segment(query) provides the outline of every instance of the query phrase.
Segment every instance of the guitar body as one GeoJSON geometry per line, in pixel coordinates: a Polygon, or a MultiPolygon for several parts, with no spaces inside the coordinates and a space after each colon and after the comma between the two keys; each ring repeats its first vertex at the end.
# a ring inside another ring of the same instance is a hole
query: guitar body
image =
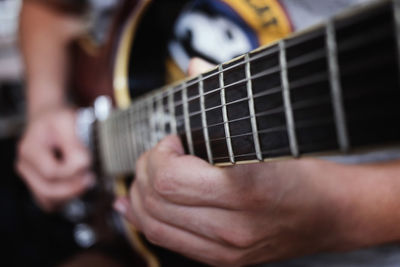
{"type": "MultiPolygon", "coordinates": [[[[142,0],[137,3],[136,8],[132,10],[122,29],[116,51],[114,61],[113,86],[114,94],[114,98],[116,105],[119,109],[125,109],[131,104],[131,100],[136,97],[149,92],[151,90],[162,86],[171,80],[166,79],[165,63],[167,51],[167,43],[159,40],[167,40],[173,25],[174,20],[186,1],[160,1],[142,0]],[[140,83],[135,83],[134,80],[141,81],[140,83]]],[[[182,267],[191,266],[205,266],[174,253],[150,244],[127,222],[123,221],[125,234],[133,248],[135,252],[141,255],[149,267],[166,266],[182,267]]],[[[127,196],[129,185],[124,177],[116,180],[115,187],[115,195],[120,196],[127,196]]],[[[177,78],[184,78],[183,77],[178,74],[177,78]]]]}
{"type": "MultiPolygon", "coordinates": [[[[158,35],[167,32],[165,28],[158,28],[157,21],[160,25],[161,20],[154,20],[154,15],[165,11],[165,7],[176,13],[186,1],[170,1],[157,6],[152,4],[152,0],[139,0],[135,1],[122,1],[113,22],[112,28],[106,43],[100,46],[96,45],[90,38],[83,38],[71,46],[73,54],[73,67],[71,71],[70,87],[73,88],[72,95],[79,106],[91,106],[98,96],[110,96],[117,109],[125,109],[131,102],[132,98],[165,84],[165,80],[161,79],[133,87],[128,83],[132,76],[131,70],[132,66],[145,66],[137,71],[138,75],[152,75],[159,77],[164,77],[162,73],[164,69],[161,63],[167,44],[158,42],[158,35]],[[148,64],[149,58],[144,56],[143,49],[147,51],[155,50],[160,52],[151,59],[152,64],[148,64]]],[[[95,207],[95,211],[90,214],[88,222],[94,228],[96,233],[100,233],[99,243],[103,245],[114,246],[128,254],[123,261],[132,263],[136,266],[147,266],[151,267],[164,266],[178,267],[182,266],[204,266],[174,253],[150,244],[127,222],[112,211],[111,204],[115,196],[127,196],[130,177],[114,177],[111,187],[104,177],[99,177],[99,189],[86,200],[95,207]],[[112,225],[110,223],[110,217],[113,217],[112,225]]],[[[172,26],[174,16],[168,16],[168,27],[172,26]]]]}
{"type": "MultiPolygon", "coordinates": [[[[400,127],[392,122],[398,119],[397,100],[400,96],[398,76],[397,50],[400,46],[400,37],[392,30],[382,31],[396,27],[398,34],[400,26],[393,17],[393,1],[387,0],[365,9],[336,18],[327,23],[238,57],[202,75],[147,93],[184,76],[178,70],[172,79],[167,78],[168,53],[167,46],[174,22],[186,1],[139,0],[134,3],[125,0],[107,45],[96,49],[84,42],[78,58],[84,76],[77,75],[84,102],[89,103],[99,94],[113,95],[116,107],[121,110],[97,125],[101,164],[110,176],[120,173],[134,173],[134,161],[161,138],[155,131],[162,128],[164,135],[174,133],[179,135],[187,151],[213,164],[222,165],[264,161],[325,153],[350,152],[354,149],[363,149],[367,146],[385,146],[399,143],[400,127]],[[200,120],[191,125],[188,95],[200,103],[195,111],[200,120]],[[384,34],[375,36],[370,43],[369,33],[359,29],[366,29],[373,24],[384,34]],[[380,57],[370,52],[377,42],[386,57],[380,57]],[[365,120],[365,111],[379,126],[371,130],[370,123],[365,120]],[[156,116],[158,111],[169,116],[161,119],[156,116]],[[383,91],[380,83],[381,79],[385,81],[385,87],[383,91]],[[122,129],[114,125],[132,125],[122,129]],[[219,119],[210,123],[207,118],[219,119]],[[207,101],[214,102],[207,109],[207,101]],[[348,34],[352,27],[358,30],[348,34]]],[[[132,248],[131,253],[139,255],[147,266],[203,266],[181,256],[151,245],[126,222],[119,218],[120,228],[132,248]]],[[[127,195],[129,187],[129,178],[117,177],[111,180],[111,193],[118,196],[127,195]]],[[[285,36],[291,31],[289,26],[286,30],[280,31],[273,41],[285,36]]],[[[111,209],[111,200],[104,207],[111,209]]]]}

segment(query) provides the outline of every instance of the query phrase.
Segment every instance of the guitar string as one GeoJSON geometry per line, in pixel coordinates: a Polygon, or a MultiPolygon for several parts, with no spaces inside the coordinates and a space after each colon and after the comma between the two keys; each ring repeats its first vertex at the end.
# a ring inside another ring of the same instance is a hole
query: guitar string
{"type": "MultiPolygon", "coordinates": [[[[280,66],[275,66],[270,68],[269,68],[251,76],[252,77],[246,78],[244,78],[238,81],[232,82],[234,83],[227,84],[222,88],[220,87],[206,91],[202,96],[206,96],[210,95],[211,94],[217,93],[224,88],[226,89],[232,87],[243,84],[249,81],[250,80],[254,81],[254,80],[268,76],[275,74],[279,74],[280,72],[280,66]]],[[[199,93],[198,95],[188,98],[188,102],[190,102],[194,100],[199,99],[201,96],[199,93]]],[[[178,101],[177,103],[176,101],[175,107],[182,106],[183,102],[182,101],[178,101]]],[[[305,78],[300,78],[300,79],[292,81],[292,83],[295,83],[305,78]]],[[[296,87],[294,86],[293,86],[291,83],[291,87],[296,87]]]]}
{"type": "MultiPolygon", "coordinates": [[[[247,62],[241,62],[239,63],[231,66],[223,70],[221,71],[223,71],[234,68],[236,66],[247,64],[247,62]]],[[[248,80],[248,79],[243,79],[245,80],[235,82],[235,83],[225,86],[225,88],[229,86],[234,86],[235,84],[239,84],[248,80]]],[[[264,53],[260,53],[259,56],[260,57],[264,56],[269,53],[266,50],[264,53]]],[[[264,73],[258,74],[258,76],[267,75],[268,75],[265,70],[264,73]]],[[[227,105],[239,102],[240,100],[239,101],[235,101],[227,103],[226,103],[227,105]]],[[[296,64],[298,64],[302,63],[301,60],[297,60],[296,64]]],[[[315,55],[314,59],[315,58],[317,58],[321,55],[315,55]]],[[[197,82],[200,80],[198,79],[196,80],[194,80],[193,83],[197,82]]],[[[302,57],[304,59],[308,57],[307,55],[302,57]]],[[[206,79],[211,76],[207,76],[203,79],[206,79]]],[[[250,98],[245,98],[241,101],[248,99],[247,100],[250,98]]],[[[254,57],[253,60],[257,59],[257,57],[254,57]]],[[[216,75],[219,73],[215,73],[212,75],[216,75]]],[[[162,93],[161,95],[161,99],[163,97],[162,93]]],[[[176,104],[177,107],[180,104],[176,104]]],[[[271,54],[274,52],[270,51],[271,54]]],[[[255,77],[251,77],[250,79],[253,78],[255,77]]],[[[193,100],[193,97],[192,99],[189,100],[193,100]]],[[[218,89],[219,88],[215,89],[218,90],[218,89]]],[[[210,93],[210,92],[211,91],[207,92],[210,93]]],[[[196,96],[199,97],[201,96],[196,96]]],[[[213,107],[216,108],[218,107],[213,107]]],[[[320,50],[319,52],[321,52],[320,50]]],[[[274,69],[273,71],[275,71],[274,69]]],[[[221,105],[220,107],[222,107],[221,105]]]]}
{"type": "MultiPolygon", "coordinates": [[[[333,118],[327,117],[323,117],[325,118],[316,119],[312,121],[308,121],[306,122],[304,121],[300,123],[298,122],[299,125],[296,125],[296,129],[308,128],[309,127],[320,126],[333,123],[333,118]]],[[[265,134],[269,133],[280,132],[286,130],[287,130],[287,125],[285,124],[266,129],[259,130],[255,133],[260,134],[265,134]]],[[[253,131],[244,133],[241,134],[231,135],[231,139],[240,137],[249,136],[253,134],[253,131]]],[[[218,138],[210,139],[209,141],[211,142],[225,140],[229,138],[230,137],[220,137],[218,138]]],[[[202,140],[198,142],[193,143],[195,144],[194,145],[204,144],[206,142],[202,140]]],[[[180,132],[177,134],[184,134],[184,132],[180,132]]]]}
{"type": "MultiPolygon", "coordinates": [[[[320,104],[316,101],[321,99],[322,97],[316,97],[314,98],[296,102],[292,103],[298,108],[304,107],[305,103],[310,103],[309,107],[313,106],[313,104],[317,105],[320,104]]],[[[209,108],[205,109],[206,112],[212,111],[222,107],[240,103],[246,101],[247,101],[251,98],[249,97],[245,98],[243,98],[224,104],[219,105],[209,108]]],[[[189,113],[189,118],[199,115],[201,111],[195,111],[191,113],[189,113]]],[[[261,94],[256,97],[253,97],[254,100],[259,99],[268,95],[270,94],[261,94]]],[[[183,115],[179,115],[175,117],[179,120],[182,116],[183,115]]],[[[324,96],[323,98],[327,98],[330,102],[330,96],[324,96]]],[[[280,90],[276,92],[273,93],[277,93],[282,91],[280,90]]],[[[293,110],[295,109],[294,107],[293,110]]]]}
{"type": "MultiPolygon", "coordinates": [[[[331,120],[332,122],[332,118],[327,118],[323,119],[321,119],[318,121],[310,122],[309,121],[307,126],[306,123],[300,124],[299,127],[295,127],[297,128],[306,127],[311,125],[312,126],[311,124],[317,125],[318,122],[326,123],[330,122],[327,120],[331,120]]],[[[237,154],[236,153],[235,158],[243,156],[247,156],[251,154],[244,154],[246,155],[241,154],[237,154]]],[[[267,129],[262,130],[258,131],[258,135],[259,134],[270,131],[267,129]]],[[[271,153],[271,150],[267,150],[269,151],[262,151],[262,153],[271,153]]],[[[239,137],[239,136],[243,136],[246,134],[241,134],[243,135],[232,136],[232,138],[239,137]]],[[[135,157],[138,158],[138,156],[144,152],[144,150],[143,150],[135,157]]],[[[222,138],[220,139],[214,140],[213,138],[211,141],[225,140],[222,138]]],[[[121,155],[116,156],[119,158],[124,158],[126,157],[121,157],[121,155]]],[[[184,134],[184,132],[180,132],[177,134],[184,134]]],[[[218,160],[218,158],[214,158],[213,156],[213,160],[218,160]]],[[[302,145],[301,148],[304,149],[304,145],[302,145]]],[[[323,145],[326,144],[322,142],[321,144],[323,145]]],[[[143,121],[146,121],[145,117],[143,121]]],[[[286,126],[282,126],[282,130],[284,127],[286,126]]],[[[252,134],[252,132],[248,134],[252,134]]],[[[332,142],[328,143],[331,144],[331,143],[332,142]]]]}
{"type": "MultiPolygon", "coordinates": [[[[265,48],[258,54],[252,57],[249,57],[249,60],[244,60],[244,55],[239,58],[241,61],[225,68],[220,71],[216,71],[208,75],[198,76],[194,78],[186,83],[187,87],[194,85],[200,81],[203,81],[207,79],[212,78],[216,76],[222,72],[226,72],[234,68],[240,67],[246,64],[254,61],[263,57],[266,57],[276,52],[278,56],[279,51],[275,45],[274,46],[265,48]]],[[[311,57],[311,60],[316,60],[322,56],[326,56],[327,50],[324,43],[323,47],[310,53],[301,56],[293,59],[290,61],[288,66],[289,68],[293,67],[292,64],[298,65],[306,63],[311,57]]],[[[170,94],[181,93],[183,84],[179,84],[174,87],[163,87],[168,89],[160,91],[160,89],[142,96],[137,99],[138,102],[143,100],[145,98],[163,98],[165,94],[170,94]]],[[[341,47],[341,52],[346,51],[351,49],[356,45],[362,45],[358,39],[351,39],[343,43],[347,45],[341,47]]],[[[389,32],[375,31],[372,33],[374,38],[370,38],[366,41],[376,41],[377,38],[382,38],[389,32]]],[[[216,92],[214,91],[222,88],[215,88],[211,93],[216,92]]],[[[287,45],[287,48],[289,48],[294,45],[287,45]]],[[[277,68],[278,64],[277,65],[269,69],[277,68]]],[[[253,52],[246,53],[250,55],[255,52],[253,52]]],[[[303,40],[305,43],[308,39],[303,40]]],[[[311,39],[316,37],[312,36],[311,39]]],[[[365,45],[365,42],[361,43],[365,45]]],[[[245,80],[239,82],[245,82],[245,80]]],[[[210,91],[206,92],[210,94],[210,91]]],[[[223,63],[222,65],[227,65],[223,63]]]]}
{"type": "MultiPolygon", "coordinates": [[[[293,156],[290,151],[290,147],[289,146],[286,148],[282,148],[270,149],[261,151],[262,154],[265,155],[264,158],[265,159],[269,157],[284,156],[288,156],[293,157],[293,156]],[[283,152],[287,152],[287,154],[275,155],[269,155],[267,154],[281,153],[283,152]]],[[[235,158],[254,156],[253,160],[257,160],[255,151],[250,153],[244,153],[235,155],[235,158]]],[[[222,156],[218,157],[214,157],[213,160],[216,161],[222,160],[224,161],[220,163],[229,163],[229,156],[222,156]]],[[[316,147],[316,144],[311,144],[303,145],[299,148],[304,151],[311,149],[316,147]]],[[[326,147],[327,149],[334,150],[338,148],[327,148],[327,147],[332,145],[332,142],[328,141],[326,142],[322,142],[318,145],[322,147],[326,147]]],[[[308,153],[313,152],[311,151],[307,151],[308,153]]],[[[245,159],[248,160],[250,159],[245,159]]]]}
{"type": "MultiPolygon", "coordinates": [[[[321,73],[314,74],[308,77],[297,80],[292,89],[294,89],[300,86],[308,85],[310,84],[322,82],[328,79],[328,76],[326,72],[319,72],[321,73]]],[[[281,86],[275,86],[262,91],[258,93],[254,94],[253,99],[264,97],[268,95],[281,92],[281,86]]],[[[131,105],[129,109],[123,110],[117,110],[112,113],[110,117],[112,119],[118,119],[118,117],[123,115],[123,113],[132,109],[136,107],[139,102],[138,103],[131,105]]],[[[249,97],[245,97],[227,103],[224,105],[231,105],[240,102],[244,101],[249,100],[249,97]]],[[[211,111],[215,109],[223,107],[223,105],[219,105],[213,107],[207,108],[206,111],[211,111]]],[[[190,117],[200,114],[201,110],[189,113],[190,117]]],[[[163,105],[164,110],[169,110],[168,105],[163,105]]],[[[178,115],[177,118],[182,115],[178,115]]]]}

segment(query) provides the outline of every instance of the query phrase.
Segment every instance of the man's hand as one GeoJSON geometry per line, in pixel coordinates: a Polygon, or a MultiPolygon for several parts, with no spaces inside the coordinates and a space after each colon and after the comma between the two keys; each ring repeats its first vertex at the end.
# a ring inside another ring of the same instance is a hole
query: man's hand
{"type": "Polygon", "coordinates": [[[77,136],[75,130],[75,125],[76,115],[74,111],[66,108],[46,111],[31,119],[24,135],[19,145],[18,153],[17,168],[23,179],[26,181],[39,205],[46,211],[52,211],[69,200],[81,194],[90,186],[94,183],[94,176],[89,172],[90,162],[90,157],[87,150],[83,146],[77,136]]]}
{"type": "Polygon", "coordinates": [[[183,154],[183,149],[178,138],[173,136],[165,139],[153,149],[142,156],[138,162],[136,178],[130,192],[130,202],[121,198],[115,205],[136,227],[142,231],[151,242],[181,253],[187,256],[213,265],[237,266],[299,255],[331,247],[336,241],[330,233],[335,230],[335,217],[340,212],[335,194],[328,195],[324,187],[330,187],[329,183],[321,185],[308,174],[324,170],[319,162],[315,160],[294,161],[263,164],[244,165],[226,168],[217,168],[198,158],[183,154]]]}
{"type": "MultiPolygon", "coordinates": [[[[166,138],[154,148],[142,156],[137,163],[136,179],[131,187],[129,197],[117,199],[114,206],[152,242],[203,262],[218,266],[239,266],[308,254],[320,251],[332,251],[345,250],[400,240],[400,231],[398,227],[400,220],[398,209],[400,201],[400,162],[383,164],[356,166],[347,166],[314,159],[294,160],[217,168],[198,158],[188,155],[184,155],[182,146],[176,135],[166,138]]],[[[206,62],[197,59],[190,62],[189,75],[193,75],[210,67],[206,62]]]]}
{"type": "Polygon", "coordinates": [[[398,240],[400,235],[396,222],[400,220],[400,216],[392,213],[399,203],[398,193],[400,186],[398,179],[400,171],[399,164],[394,163],[381,168],[376,166],[346,166],[315,159],[294,160],[236,166],[224,168],[217,168],[200,159],[190,155],[184,155],[182,146],[177,136],[170,136],[161,141],[156,147],[143,155],[138,161],[136,178],[130,190],[129,198],[120,198],[115,204],[115,208],[120,212],[153,243],[175,251],[194,259],[217,266],[239,266],[293,257],[321,251],[336,251],[356,248],[369,245],[398,240]]]}

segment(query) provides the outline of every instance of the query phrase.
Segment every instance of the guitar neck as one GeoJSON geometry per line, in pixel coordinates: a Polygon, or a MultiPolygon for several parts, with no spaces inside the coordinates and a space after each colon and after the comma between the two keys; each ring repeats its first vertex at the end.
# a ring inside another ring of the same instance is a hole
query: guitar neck
{"type": "Polygon", "coordinates": [[[134,163],[139,156],[168,134],[176,134],[180,136],[187,153],[203,158],[212,164],[220,165],[251,161],[261,161],[282,157],[298,157],[304,154],[332,151],[345,152],[366,146],[400,142],[399,106],[400,94],[398,60],[400,8],[397,1],[384,1],[345,13],[316,27],[273,44],[248,53],[197,77],[152,92],[136,99],[128,109],[114,111],[108,119],[98,124],[100,158],[107,174],[133,173],[135,169],[134,163]]]}

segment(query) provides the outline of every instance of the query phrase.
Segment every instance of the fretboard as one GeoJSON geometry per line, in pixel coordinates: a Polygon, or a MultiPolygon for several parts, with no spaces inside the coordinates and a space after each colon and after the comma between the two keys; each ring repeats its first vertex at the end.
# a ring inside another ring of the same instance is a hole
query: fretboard
{"type": "Polygon", "coordinates": [[[305,154],[328,152],[346,152],[367,146],[377,146],[400,142],[400,94],[398,61],[400,18],[399,1],[383,1],[347,12],[316,27],[248,53],[199,76],[151,92],[134,100],[129,108],[113,112],[108,119],[98,124],[100,158],[106,174],[126,174],[135,172],[135,163],[139,156],[169,134],[176,134],[180,136],[187,153],[200,157],[212,164],[235,164],[239,162],[260,161],[282,157],[298,157],[305,154]]]}

